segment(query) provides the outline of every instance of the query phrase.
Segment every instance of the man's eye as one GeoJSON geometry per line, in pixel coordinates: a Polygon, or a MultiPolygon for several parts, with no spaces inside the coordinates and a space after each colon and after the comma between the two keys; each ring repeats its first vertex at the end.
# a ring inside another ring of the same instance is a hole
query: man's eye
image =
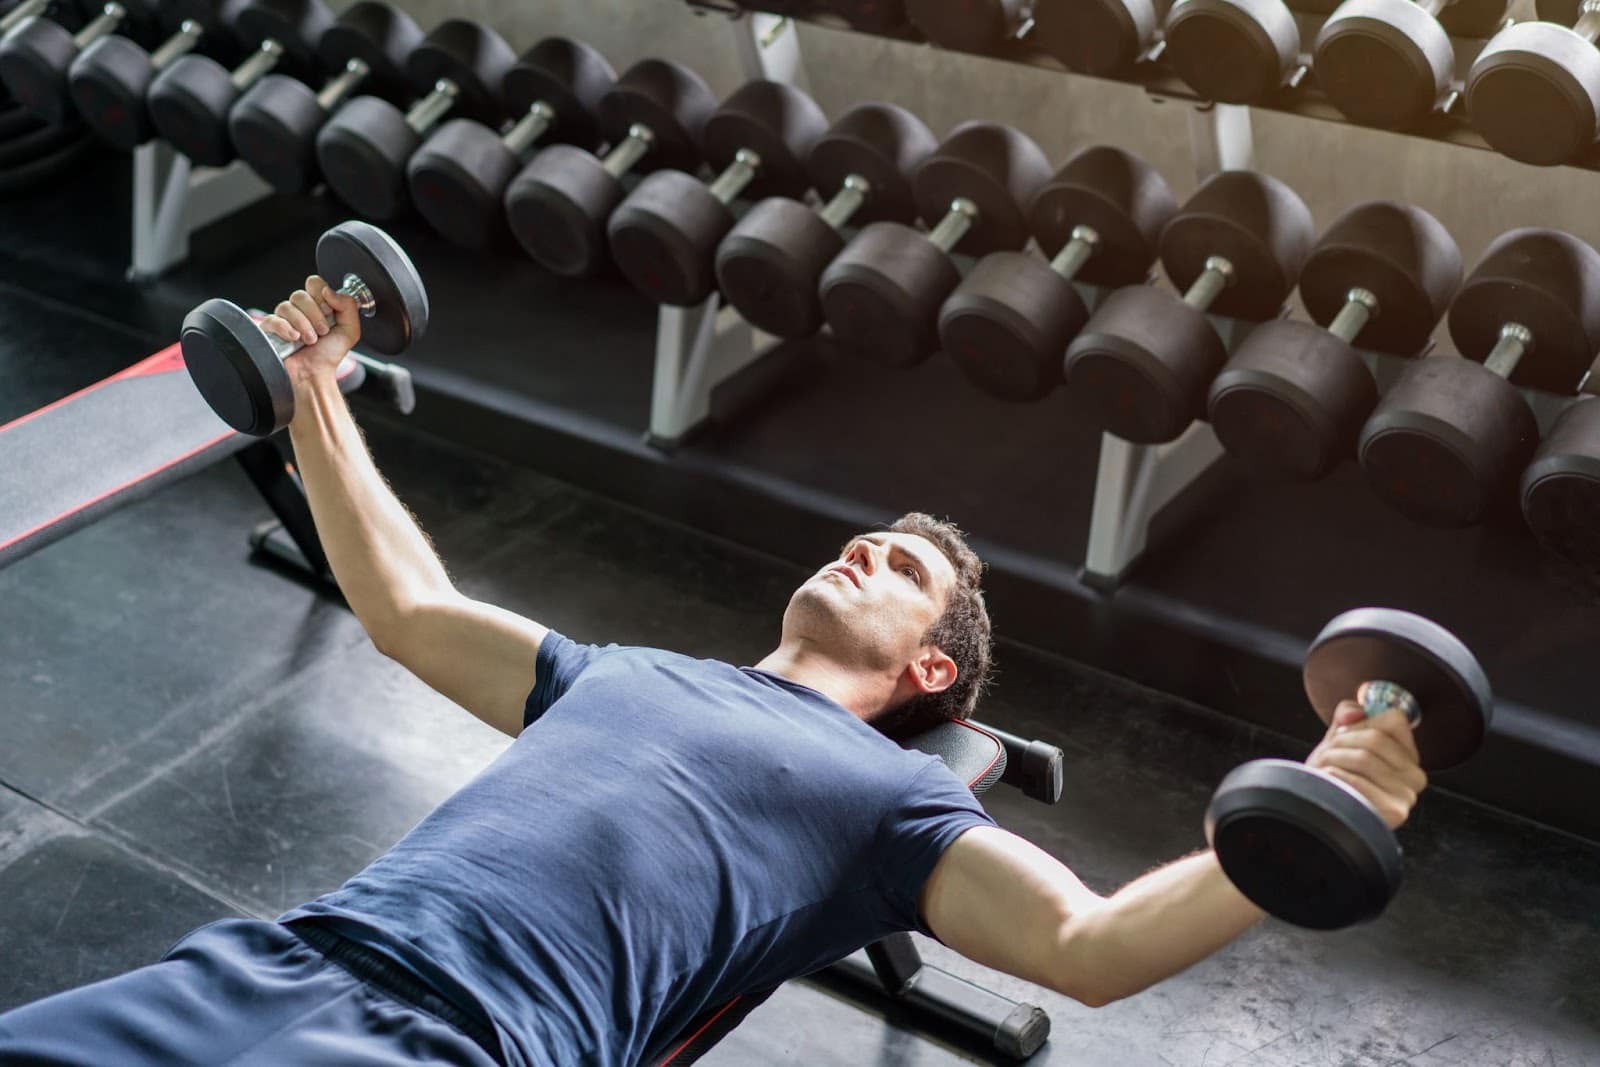
{"type": "Polygon", "coordinates": [[[915,582],[920,585],[920,576],[914,567],[909,565],[902,568],[902,573],[906,574],[915,582]]]}

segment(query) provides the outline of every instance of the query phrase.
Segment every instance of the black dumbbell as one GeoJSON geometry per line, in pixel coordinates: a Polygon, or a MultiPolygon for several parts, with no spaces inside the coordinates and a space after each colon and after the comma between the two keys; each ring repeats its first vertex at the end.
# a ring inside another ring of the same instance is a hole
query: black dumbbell
{"type": "Polygon", "coordinates": [[[1300,63],[1301,39],[1294,15],[1282,0],[1179,0],[1171,8],[1165,24],[1165,47],[1163,58],[1183,80],[1205,98],[1216,102],[1243,104],[1258,102],[1287,84],[1298,85],[1305,72],[1300,63]]]}
{"type": "Polygon", "coordinates": [[[1048,159],[1035,142],[1009,126],[971,121],[957,127],[915,173],[913,188],[920,216],[934,226],[926,233],[896,222],[875,223],[863,229],[829,265],[818,286],[826,318],[836,338],[862,356],[895,367],[910,367],[929,357],[938,347],[938,317],[942,304],[962,279],[951,252],[959,251],[975,255],[1022,247],[1029,235],[1026,208],[1052,175],[1048,159]]]}
{"type": "Polygon", "coordinates": [[[395,218],[411,204],[405,170],[410,159],[441,120],[453,113],[485,123],[495,121],[499,111],[499,90],[517,56],[500,35],[476,22],[451,18],[430,31],[406,61],[406,77],[419,97],[405,114],[389,100],[374,96],[359,96],[347,102],[322,127],[316,138],[317,159],[327,184],[342,201],[369,218],[384,220],[395,218]]]}
{"type": "Polygon", "coordinates": [[[239,98],[228,116],[229,133],[238,156],[279,193],[303,192],[315,184],[319,176],[315,151],[315,137],[331,112],[359,87],[381,97],[397,97],[403,92],[405,62],[422,39],[422,31],[410,17],[381,0],[362,0],[344,11],[320,39],[316,51],[316,65],[330,76],[321,91],[313,91],[305,82],[279,74],[267,74],[239,98]]]}
{"type": "Polygon", "coordinates": [[[1030,5],[1027,0],[963,0],[954,4],[948,0],[906,0],[905,7],[910,22],[931,42],[947,48],[981,52],[993,52],[1007,41],[1016,37],[1028,20],[1030,5]]]}
{"type": "Polygon", "coordinates": [[[114,0],[100,7],[96,16],[75,34],[53,19],[36,14],[20,21],[0,40],[0,78],[13,99],[39,119],[54,125],[61,125],[74,116],[68,84],[68,71],[83,51],[121,28],[132,31],[149,30],[156,12],[142,0],[114,0]]]}
{"type": "Polygon", "coordinates": [[[1454,240],[1439,221],[1417,207],[1379,200],[1352,207],[1329,227],[1307,260],[1298,284],[1307,310],[1317,325],[1277,319],[1251,330],[1210,387],[1209,419],[1224,448],[1259,472],[1307,481],[1319,479],[1355,452],[1357,435],[1378,401],[1377,382],[1354,346],[1411,358],[1422,352],[1462,283],[1462,257],[1454,240]]]}
{"type": "Polygon", "coordinates": [[[1028,213],[1031,230],[1050,262],[1025,252],[1003,251],[984,257],[944,304],[938,321],[942,347],[972,384],[1000,400],[1031,401],[1044,397],[1061,382],[1063,354],[1090,317],[1087,304],[1072,284],[1074,280],[1107,288],[1136,284],[1147,278],[1158,251],[1161,233],[1178,208],[1166,180],[1147,163],[1119,149],[1102,146],[1085,149],[1071,157],[1034,199],[1028,213]]]}
{"type": "Polygon", "coordinates": [[[917,215],[910,177],[937,145],[934,135],[912,113],[890,104],[865,104],[844,113],[815,144],[806,163],[813,189],[832,198],[819,212],[796,200],[776,196],[757,203],[723,240],[716,254],[716,276],[725,298],[748,321],[767,333],[784,338],[809,337],[825,323],[817,287],[823,271],[844,246],[843,226],[889,220],[909,222],[917,215]]]}
{"type": "Polygon", "coordinates": [[[1467,280],[1449,313],[1450,333],[1462,358],[1430,358],[1410,366],[1388,391],[1362,430],[1359,456],[1369,484],[1379,496],[1413,520],[1432,526],[1459,527],[1479,522],[1502,497],[1508,500],[1517,475],[1529,462],[1539,441],[1537,419],[1517,385],[1555,393],[1574,393],[1600,347],[1600,253],[1570,234],[1544,228],[1508,232],[1493,242],[1467,280]]]}
{"type": "MultiPolygon", "coordinates": [[[[1447,8],[1466,5],[1487,6],[1478,0],[1348,0],[1335,10],[1320,30],[1313,48],[1314,68],[1319,85],[1343,114],[1361,123],[1392,129],[1412,128],[1437,110],[1448,97],[1455,77],[1456,53],[1443,18],[1447,8]]],[[[1506,0],[1498,0],[1499,18],[1504,18],[1506,0]]]]}
{"type": "MultiPolygon", "coordinates": [[[[1318,930],[1339,930],[1378,917],[1398,892],[1403,872],[1401,847],[1385,820],[1360,793],[1331,774],[1290,761],[1269,759],[1248,762],[1227,775],[1210,802],[1205,821],[1206,835],[1226,875],[1243,894],[1268,913],[1295,925],[1318,930]]],[[[1429,620],[1393,609],[1367,608],[1345,613],[1329,623],[1309,648],[1304,665],[1304,683],[1310,702],[1323,722],[1330,723],[1341,700],[1359,699],[1369,718],[1398,708],[1411,722],[1422,768],[1430,772],[1455,767],[1479,749],[1494,713],[1492,692],[1480,663],[1457,637],[1429,620]]]]}
{"type": "Polygon", "coordinates": [[[1227,171],[1210,178],[1171,220],[1162,237],[1162,259],[1169,278],[1186,291],[1183,296],[1149,286],[1124,288],[1108,296],[1067,351],[1063,373],[1076,410],[1085,421],[1132,443],[1150,444],[1174,441],[1204,411],[1207,389],[1226,361],[1226,348],[1206,312],[1258,322],[1276,317],[1294,285],[1314,238],[1311,212],[1294,191],[1275,179],[1249,171],[1227,171]]]}
{"type": "Polygon", "coordinates": [[[1034,28],[1029,40],[1072,70],[1081,73],[1096,75],[1112,74],[1130,67],[1156,44],[1168,6],[1165,0],[1159,5],[1151,0],[1037,0],[1034,6],[1034,28]]]}
{"type": "Polygon", "coordinates": [[[1524,517],[1542,546],[1593,575],[1600,575],[1600,396],[1584,396],[1562,413],[1521,478],[1521,497],[1524,517]]]}
{"type": "Polygon", "coordinates": [[[172,33],[153,53],[127,36],[107,36],[91,44],[74,60],[68,74],[69,91],[78,114],[106,143],[129,152],[156,136],[146,105],[147,90],[157,74],[204,42],[213,56],[226,55],[230,36],[221,28],[221,5],[218,0],[163,0],[159,12],[163,23],[172,33]]]}
{"type": "Polygon", "coordinates": [[[551,272],[570,277],[592,276],[608,261],[607,222],[625,196],[622,177],[634,170],[688,170],[696,166],[702,129],[717,105],[714,96],[699,75],[677,64],[649,58],[629,68],[599,102],[601,134],[612,146],[603,161],[587,151],[559,143],[538,154],[507,187],[505,198],[506,217],[513,234],[529,256],[551,272]]]}
{"type": "Polygon", "coordinates": [[[413,202],[424,219],[440,234],[459,246],[481,250],[497,245],[506,232],[503,202],[508,185],[542,142],[553,141],[592,145],[598,138],[597,111],[601,97],[615,84],[615,72],[600,53],[586,44],[554,36],[538,42],[516,61],[503,80],[502,91],[507,110],[518,119],[502,136],[483,123],[460,117],[444,124],[413,154],[406,168],[413,202]]]}
{"type": "Polygon", "coordinates": [[[753,197],[802,195],[807,187],[805,159],[828,126],[826,117],[810,96],[790,84],[754,80],[734,91],[705,122],[701,135],[705,161],[721,173],[710,185],[680,170],[659,170],[640,183],[612,213],[606,229],[613,258],[625,276],[646,296],[663,305],[690,306],[704,302],[716,289],[715,257],[717,246],[736,223],[730,204],[744,193],[753,197]]]}
{"type": "Polygon", "coordinates": [[[1538,8],[1542,21],[1518,23],[1493,37],[1472,65],[1466,82],[1465,97],[1470,120],[1492,147],[1506,156],[1526,163],[1549,166],[1569,162],[1592,147],[1600,134],[1600,56],[1594,44],[1600,39],[1600,11],[1572,0],[1540,0],[1538,8]]]}
{"type": "Polygon", "coordinates": [[[884,32],[902,29],[909,24],[906,0],[827,0],[825,8],[844,19],[855,29],[867,32],[884,32]]]}
{"type": "Polygon", "coordinates": [[[228,127],[229,113],[241,95],[268,73],[277,69],[294,77],[308,78],[312,70],[314,46],[335,21],[324,0],[234,0],[224,12],[224,23],[232,27],[242,50],[252,55],[231,72],[214,59],[192,53],[184,56],[159,73],[151,83],[147,103],[152,122],[159,135],[194,163],[205,166],[224,166],[236,157],[228,127]]]}
{"type": "MultiPolygon", "coordinates": [[[[242,434],[264,437],[284,428],[293,417],[295,396],[283,361],[303,347],[303,342],[287,341],[262,331],[249,313],[227,300],[213,298],[199,305],[185,317],[180,337],[186,367],[198,390],[222,421],[242,434]]],[[[430,311],[425,287],[412,261],[389,235],[366,222],[348,221],[331,228],[319,238],[316,251],[317,272],[345,294],[355,297],[361,314],[361,346],[389,355],[399,355],[425,333],[430,311]]]]}

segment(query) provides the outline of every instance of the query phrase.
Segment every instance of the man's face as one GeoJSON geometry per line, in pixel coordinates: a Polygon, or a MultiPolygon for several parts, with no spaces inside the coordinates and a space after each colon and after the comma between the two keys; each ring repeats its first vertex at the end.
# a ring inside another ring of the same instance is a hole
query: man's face
{"type": "Polygon", "coordinates": [[[953,565],[934,543],[913,534],[884,532],[861,535],[847,543],[839,557],[817,572],[794,593],[784,617],[784,638],[800,637],[826,650],[843,665],[886,672],[907,666],[920,652],[924,635],[943,612],[957,581],[953,565]]]}

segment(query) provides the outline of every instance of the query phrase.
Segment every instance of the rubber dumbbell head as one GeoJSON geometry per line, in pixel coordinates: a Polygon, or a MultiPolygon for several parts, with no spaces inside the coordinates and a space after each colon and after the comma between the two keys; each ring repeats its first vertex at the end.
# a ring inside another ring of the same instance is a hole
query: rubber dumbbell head
{"type": "Polygon", "coordinates": [[[800,197],[808,186],[806,159],[827,128],[826,117],[810,96],[787,84],[754,80],[734,92],[705,123],[702,136],[706,161],[721,174],[710,186],[681,171],[659,171],[645,179],[610,216],[608,235],[613,258],[634,287],[658,303],[684,307],[702,303],[716,290],[715,250],[736,222],[729,205],[740,195],[800,197]]]}
{"type": "Polygon", "coordinates": [[[41,120],[53,125],[61,125],[73,116],[68,80],[69,69],[81,52],[125,26],[140,0],[113,0],[102,5],[94,18],[75,34],[53,20],[38,14],[23,20],[0,39],[0,80],[15,101],[41,120]]]}
{"type": "Polygon", "coordinates": [[[1502,499],[1509,501],[1515,479],[1531,458],[1538,441],[1537,419],[1517,386],[1561,393],[1574,393],[1600,346],[1600,253],[1568,233],[1536,229],[1513,231],[1494,241],[1463,287],[1449,314],[1450,333],[1462,358],[1428,358],[1408,368],[1386,394],[1360,434],[1360,459],[1369,484],[1383,500],[1418,523],[1457,528],[1478,522],[1502,499]]]}
{"type": "Polygon", "coordinates": [[[1038,0],[1034,7],[1035,24],[1031,41],[1075,72],[1095,75],[1107,75],[1126,69],[1151,48],[1161,28],[1157,6],[1150,0],[1038,0]]]}
{"type": "Polygon", "coordinates": [[[1314,69],[1320,86],[1342,113],[1358,122],[1391,129],[1410,129],[1435,111],[1447,93],[1456,71],[1455,48],[1438,17],[1447,0],[1346,0],[1323,25],[1314,44],[1314,69]]]}
{"type": "Polygon", "coordinates": [[[499,245],[506,234],[503,201],[507,186],[541,143],[554,140],[582,145],[593,144],[598,137],[597,111],[601,98],[615,84],[615,73],[602,55],[589,46],[563,38],[546,38],[525,53],[509,71],[503,84],[507,111],[517,120],[504,135],[469,119],[454,119],[440,127],[409,160],[406,173],[415,206],[437,232],[459,246],[482,250],[499,245]]]}
{"type": "Polygon", "coordinates": [[[1521,478],[1521,499],[1523,515],[1542,546],[1591,574],[1600,574],[1600,398],[1586,395],[1563,412],[1521,478]]]}
{"type": "Polygon", "coordinates": [[[699,159],[699,141],[705,125],[718,104],[700,76],[678,64],[653,59],[640,62],[624,73],[598,103],[602,137],[614,146],[604,160],[575,147],[555,144],[535,157],[508,186],[505,196],[506,219],[515,238],[532,258],[550,271],[571,278],[597,273],[608,260],[607,222],[626,194],[621,179],[631,171],[650,172],[660,168],[691,170],[699,159]]]}
{"type": "Polygon", "coordinates": [[[1246,171],[1228,171],[1207,180],[1171,221],[1162,236],[1162,258],[1169,278],[1187,291],[1182,297],[1147,285],[1112,292],[1067,350],[1063,371],[1075,411],[1091,424],[1133,443],[1152,444],[1175,440],[1204,410],[1207,389],[1226,361],[1226,349],[1206,313],[1260,322],[1275,317],[1292,289],[1314,238],[1311,211],[1289,187],[1270,177],[1246,171]]]}
{"type": "Polygon", "coordinates": [[[116,35],[104,37],[89,46],[73,61],[68,73],[68,88],[77,113],[105,143],[129,152],[157,135],[146,106],[147,91],[157,74],[204,42],[213,53],[227,54],[229,36],[220,26],[218,4],[212,0],[167,0],[159,9],[171,35],[152,53],[130,37],[116,35]]]}
{"type": "Polygon", "coordinates": [[[725,298],[746,320],[767,333],[784,338],[808,337],[820,330],[825,320],[817,288],[822,272],[844,247],[843,226],[884,220],[910,222],[917,212],[910,177],[935,149],[937,140],[922,122],[904,109],[886,104],[866,104],[848,110],[816,143],[807,162],[811,187],[832,199],[819,213],[793,198],[773,197],[757,203],[722,241],[716,255],[716,276],[725,298]]]}
{"type": "MultiPolygon", "coordinates": [[[[1400,846],[1383,818],[1360,793],[1326,773],[1283,760],[1259,760],[1240,766],[1224,780],[1209,805],[1205,825],[1208,839],[1226,874],[1238,889],[1265,911],[1294,925],[1321,930],[1341,929],[1376,918],[1399,890],[1403,873],[1400,846]]],[[[1360,698],[1368,716],[1401,709],[1412,723],[1421,766],[1432,772],[1460,764],[1481,746],[1493,714],[1493,696],[1481,665],[1460,640],[1437,624],[1402,611],[1370,608],[1349,612],[1331,621],[1308,650],[1303,678],[1309,699],[1324,723],[1330,722],[1340,702],[1360,698]]]]}
{"type": "Polygon", "coordinates": [[[387,99],[366,94],[350,100],[323,125],[316,137],[316,159],[327,184],[342,201],[369,219],[388,220],[400,215],[411,205],[406,170],[409,160],[443,119],[452,114],[486,123],[494,121],[500,110],[499,90],[517,58],[503,37],[478,23],[463,19],[450,19],[431,30],[408,57],[404,75],[418,97],[405,113],[387,99]]]}
{"type": "MultiPolygon", "coordinates": [[[[187,370],[202,396],[224,422],[246,436],[267,436],[287,426],[293,415],[293,389],[283,361],[303,346],[263,332],[249,314],[226,300],[211,298],[186,315],[180,338],[187,370]]],[[[358,301],[363,346],[391,356],[404,352],[425,332],[430,314],[426,290],[411,260],[390,236],[366,222],[348,221],[329,230],[317,241],[317,272],[358,301]]]]}
{"type": "Polygon", "coordinates": [[[946,48],[978,52],[992,52],[1017,35],[1024,21],[1028,6],[1024,0],[962,0],[958,4],[946,0],[905,0],[908,19],[929,41],[946,48]]]}
{"type": "Polygon", "coordinates": [[[945,302],[939,316],[940,343],[969,381],[990,395],[1009,401],[1039,400],[1061,382],[1063,353],[1090,316],[1087,305],[1072,284],[1076,280],[1106,288],[1136,284],[1146,278],[1156,257],[1161,233],[1178,207],[1165,180],[1147,163],[1117,148],[1094,147],[1076,153],[1035,197],[1029,211],[1030,226],[1050,262],[1023,252],[1000,251],[984,258],[945,302]]]}
{"type": "Polygon", "coordinates": [[[1353,345],[1407,358],[1421,353],[1462,283],[1462,262],[1458,246],[1443,225],[1421,209],[1386,200],[1354,206],[1331,225],[1310,254],[1300,276],[1300,293],[1313,320],[1323,328],[1289,320],[1267,321],[1248,334],[1210,387],[1209,419],[1223,446],[1258,472],[1299,480],[1318,480],[1355,452],[1357,435],[1378,401],[1377,383],[1353,345]]]}
{"type": "Polygon", "coordinates": [[[962,279],[950,253],[960,251],[978,255],[1021,247],[1030,237],[1025,209],[1052,174],[1047,157],[1034,142],[1012,127],[974,121],[957,127],[916,172],[913,189],[920,216],[933,227],[926,233],[892,222],[873,223],[862,230],[827,268],[818,286],[825,316],[837,339],[862,356],[889,366],[908,367],[925,360],[938,346],[938,316],[941,305],[962,279]]]}
{"type": "Polygon", "coordinates": [[[322,0],[241,0],[227,8],[223,19],[231,24],[241,47],[250,57],[230,72],[213,59],[192,53],[179,58],[153,79],[147,100],[150,117],[159,135],[196,164],[221,167],[236,158],[227,120],[233,106],[250,87],[274,70],[304,79],[312,74],[314,45],[333,24],[333,16],[322,0]]]}
{"type": "Polygon", "coordinates": [[[1180,0],[1171,9],[1166,20],[1164,61],[1187,83],[1206,99],[1222,103],[1252,103],[1260,101],[1290,81],[1299,66],[1300,36],[1293,14],[1281,0],[1180,0]]]}
{"type": "Polygon", "coordinates": [[[358,89],[367,89],[379,96],[397,97],[403,92],[405,64],[410,53],[422,42],[422,31],[411,18],[382,0],[361,0],[341,14],[335,24],[324,33],[316,49],[317,64],[329,76],[321,91],[313,91],[304,81],[269,73],[245,93],[230,111],[229,132],[238,156],[280,193],[292,193],[307,190],[318,180],[315,137],[330,113],[358,89]]]}
{"type": "Polygon", "coordinates": [[[1508,157],[1531,164],[1549,166],[1570,162],[1600,140],[1600,52],[1594,45],[1600,34],[1600,5],[1586,3],[1576,8],[1565,6],[1572,28],[1550,21],[1518,23],[1495,35],[1475,61],[1466,80],[1465,99],[1470,120],[1492,147],[1508,157]]]}

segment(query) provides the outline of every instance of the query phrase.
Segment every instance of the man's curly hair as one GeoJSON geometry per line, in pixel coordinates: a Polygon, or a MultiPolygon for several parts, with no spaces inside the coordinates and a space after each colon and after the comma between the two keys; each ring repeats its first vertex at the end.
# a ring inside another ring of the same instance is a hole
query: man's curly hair
{"type": "Polygon", "coordinates": [[[957,578],[944,611],[921,640],[940,649],[955,662],[958,673],[956,682],[943,692],[920,695],[893,710],[880,722],[881,731],[899,740],[925,731],[949,720],[970,719],[990,674],[992,650],[992,629],[981,586],[985,564],[969,546],[962,531],[952,523],[921,513],[908,513],[890,526],[888,531],[923,537],[939,548],[953,566],[957,578]]]}

